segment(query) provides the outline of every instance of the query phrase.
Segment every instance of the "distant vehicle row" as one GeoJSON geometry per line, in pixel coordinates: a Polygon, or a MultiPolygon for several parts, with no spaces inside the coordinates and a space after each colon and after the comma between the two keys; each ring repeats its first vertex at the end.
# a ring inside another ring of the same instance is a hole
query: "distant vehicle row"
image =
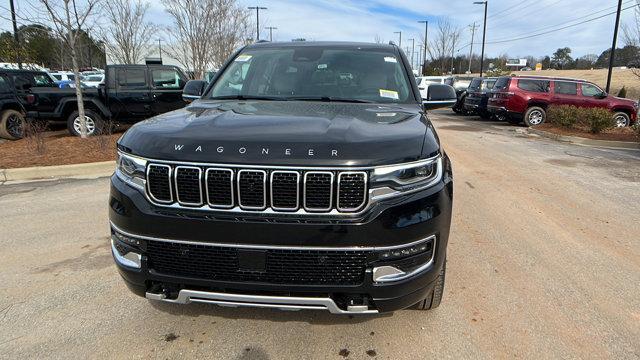
{"type": "MultiPolygon", "coordinates": [[[[494,118],[501,121],[507,121],[514,124],[523,123],[528,126],[540,125],[545,122],[547,108],[552,105],[570,105],[589,108],[604,108],[611,111],[618,127],[629,126],[637,122],[638,114],[638,101],[612,96],[608,94],[595,84],[584,80],[564,78],[556,78],[536,76],[504,76],[497,77],[473,78],[465,90],[456,89],[458,94],[458,102],[453,108],[454,112],[466,115],[477,115],[485,119],[494,118]]],[[[449,81],[454,87],[459,78],[451,77],[449,81]]]]}

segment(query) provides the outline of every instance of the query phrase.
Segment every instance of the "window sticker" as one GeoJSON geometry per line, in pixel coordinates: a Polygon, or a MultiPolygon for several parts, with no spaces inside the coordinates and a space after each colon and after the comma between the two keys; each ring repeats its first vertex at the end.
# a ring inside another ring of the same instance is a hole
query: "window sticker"
{"type": "Polygon", "coordinates": [[[235,61],[238,62],[245,62],[251,59],[252,57],[252,55],[248,55],[244,54],[246,55],[241,55],[237,57],[236,57],[235,61]]]}
{"type": "Polygon", "coordinates": [[[387,56],[389,57],[384,57],[384,61],[387,62],[393,63],[397,63],[397,59],[396,58],[392,56],[387,56]]]}
{"type": "Polygon", "coordinates": [[[399,98],[398,92],[390,90],[383,89],[379,89],[379,91],[380,97],[384,98],[388,98],[398,100],[399,98]]]}

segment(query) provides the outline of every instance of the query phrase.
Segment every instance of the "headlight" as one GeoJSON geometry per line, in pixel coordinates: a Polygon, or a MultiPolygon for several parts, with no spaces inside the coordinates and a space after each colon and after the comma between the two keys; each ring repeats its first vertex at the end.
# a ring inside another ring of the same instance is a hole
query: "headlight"
{"type": "Polygon", "coordinates": [[[413,192],[425,189],[437,183],[442,177],[442,156],[406,164],[380,167],[374,169],[371,179],[371,186],[373,191],[376,192],[376,188],[381,189],[387,189],[387,192],[377,191],[379,195],[387,196],[413,192]]]}
{"type": "Polygon", "coordinates": [[[130,185],[138,188],[144,191],[146,180],[146,160],[119,152],[118,153],[116,168],[116,175],[122,180],[130,185]]]}

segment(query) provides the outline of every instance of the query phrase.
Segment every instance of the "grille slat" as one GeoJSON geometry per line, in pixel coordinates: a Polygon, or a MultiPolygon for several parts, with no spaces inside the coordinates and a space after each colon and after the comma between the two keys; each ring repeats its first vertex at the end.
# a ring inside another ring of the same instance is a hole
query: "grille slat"
{"type": "Polygon", "coordinates": [[[338,181],[338,209],[341,211],[356,211],[364,205],[366,200],[366,194],[365,190],[366,184],[366,173],[362,172],[344,172],[339,174],[338,181]]]}
{"type": "Polygon", "coordinates": [[[244,209],[259,210],[266,208],[266,172],[261,170],[243,170],[238,171],[238,196],[239,206],[244,209]]]}
{"type": "Polygon", "coordinates": [[[266,263],[264,272],[249,272],[240,269],[237,249],[215,246],[150,241],[147,245],[147,250],[150,267],[156,271],[166,274],[223,281],[252,281],[277,284],[338,285],[357,285],[363,283],[369,251],[341,251],[319,250],[273,249],[266,250],[266,263]]]}
{"type": "Polygon", "coordinates": [[[274,171],[271,175],[271,193],[272,201],[271,205],[274,210],[297,210],[299,206],[299,185],[300,173],[293,171],[274,171]]]}
{"type": "Polygon", "coordinates": [[[333,186],[333,181],[334,175],[330,172],[305,172],[304,191],[304,206],[306,210],[313,211],[328,211],[332,208],[333,186]]]}
{"type": "Polygon", "coordinates": [[[147,170],[147,190],[154,200],[165,203],[173,201],[171,181],[171,172],[172,170],[170,166],[165,165],[151,164],[147,170]]]}
{"type": "Polygon", "coordinates": [[[228,208],[234,206],[233,183],[233,171],[230,169],[208,168],[206,172],[206,181],[208,202],[210,206],[228,208]]]}
{"type": "Polygon", "coordinates": [[[202,192],[201,179],[202,169],[195,167],[187,167],[179,166],[175,168],[176,196],[177,200],[180,204],[189,205],[196,205],[194,206],[202,205],[202,192]]]}

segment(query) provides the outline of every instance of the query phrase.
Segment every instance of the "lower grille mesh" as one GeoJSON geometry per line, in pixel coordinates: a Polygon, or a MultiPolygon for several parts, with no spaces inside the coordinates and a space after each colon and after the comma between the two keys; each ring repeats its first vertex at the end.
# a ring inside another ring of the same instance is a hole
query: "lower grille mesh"
{"type": "Polygon", "coordinates": [[[363,283],[368,259],[372,252],[366,251],[292,250],[286,249],[273,249],[265,250],[266,262],[264,272],[252,272],[244,271],[239,268],[238,252],[235,248],[151,241],[147,245],[148,260],[150,268],[160,273],[171,275],[223,281],[250,281],[277,284],[336,285],[357,285],[363,283]]]}

